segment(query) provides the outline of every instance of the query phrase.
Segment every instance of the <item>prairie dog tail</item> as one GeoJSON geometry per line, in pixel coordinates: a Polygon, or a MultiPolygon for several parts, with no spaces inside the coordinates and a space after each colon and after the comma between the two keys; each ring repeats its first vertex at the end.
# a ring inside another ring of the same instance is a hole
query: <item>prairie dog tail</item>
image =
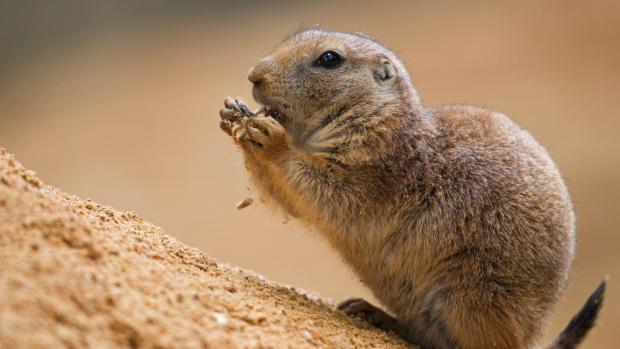
{"type": "Polygon", "coordinates": [[[595,325],[596,319],[601,309],[607,282],[604,280],[590,296],[579,312],[574,316],[565,328],[554,341],[554,342],[545,349],[572,349],[577,348],[591,328],[595,325]]]}

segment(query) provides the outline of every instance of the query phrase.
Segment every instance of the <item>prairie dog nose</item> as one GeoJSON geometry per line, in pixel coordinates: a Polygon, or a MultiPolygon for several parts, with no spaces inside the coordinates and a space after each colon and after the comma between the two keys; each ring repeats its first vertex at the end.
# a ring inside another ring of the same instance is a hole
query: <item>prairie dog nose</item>
{"type": "Polygon", "coordinates": [[[251,68],[249,72],[248,78],[252,83],[257,84],[264,80],[267,73],[270,65],[270,61],[266,58],[261,59],[256,65],[251,68]]]}

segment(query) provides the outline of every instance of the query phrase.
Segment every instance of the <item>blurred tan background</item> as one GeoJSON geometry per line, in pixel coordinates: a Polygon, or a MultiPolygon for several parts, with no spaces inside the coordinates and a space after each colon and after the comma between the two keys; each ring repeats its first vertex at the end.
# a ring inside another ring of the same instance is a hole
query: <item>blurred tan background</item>
{"type": "Polygon", "coordinates": [[[615,281],[620,269],[619,203],[620,184],[620,1],[529,1],[521,2],[473,1],[331,2],[315,1],[295,2],[121,1],[58,1],[50,2],[0,2],[0,143],[45,181],[64,190],[125,210],[133,210],[184,242],[202,249],[219,260],[254,270],[276,281],[314,290],[326,297],[369,296],[353,274],[317,235],[259,204],[237,212],[234,204],[247,196],[249,183],[239,153],[218,126],[218,111],[225,95],[238,95],[251,102],[250,84],[245,77],[249,68],[290,32],[302,25],[320,24],[332,28],[370,33],[397,52],[410,70],[426,104],[471,103],[503,111],[534,134],[545,145],[559,165],[572,194],[579,223],[578,253],[571,282],[546,334],[548,340],[558,333],[605,275],[611,276],[611,285],[599,325],[582,348],[616,348],[620,346],[620,285],[615,281]]]}

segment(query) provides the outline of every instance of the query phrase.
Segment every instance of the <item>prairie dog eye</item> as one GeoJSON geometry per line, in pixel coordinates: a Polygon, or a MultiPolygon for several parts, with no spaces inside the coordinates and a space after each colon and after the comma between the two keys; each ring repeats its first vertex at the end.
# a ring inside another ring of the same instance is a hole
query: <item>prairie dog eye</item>
{"type": "Polygon", "coordinates": [[[318,67],[331,68],[333,68],[339,65],[343,60],[341,56],[337,53],[333,51],[326,51],[315,61],[314,65],[318,67]]]}

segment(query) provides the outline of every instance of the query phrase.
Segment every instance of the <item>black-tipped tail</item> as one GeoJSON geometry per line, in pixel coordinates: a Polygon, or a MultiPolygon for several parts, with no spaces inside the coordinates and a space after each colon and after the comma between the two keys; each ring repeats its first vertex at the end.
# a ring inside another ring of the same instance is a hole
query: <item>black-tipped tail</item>
{"type": "Polygon", "coordinates": [[[596,319],[602,306],[606,285],[606,281],[603,281],[599,286],[592,294],[581,309],[571,320],[565,329],[560,334],[549,348],[550,349],[574,349],[582,342],[588,332],[595,324],[596,319]]]}

